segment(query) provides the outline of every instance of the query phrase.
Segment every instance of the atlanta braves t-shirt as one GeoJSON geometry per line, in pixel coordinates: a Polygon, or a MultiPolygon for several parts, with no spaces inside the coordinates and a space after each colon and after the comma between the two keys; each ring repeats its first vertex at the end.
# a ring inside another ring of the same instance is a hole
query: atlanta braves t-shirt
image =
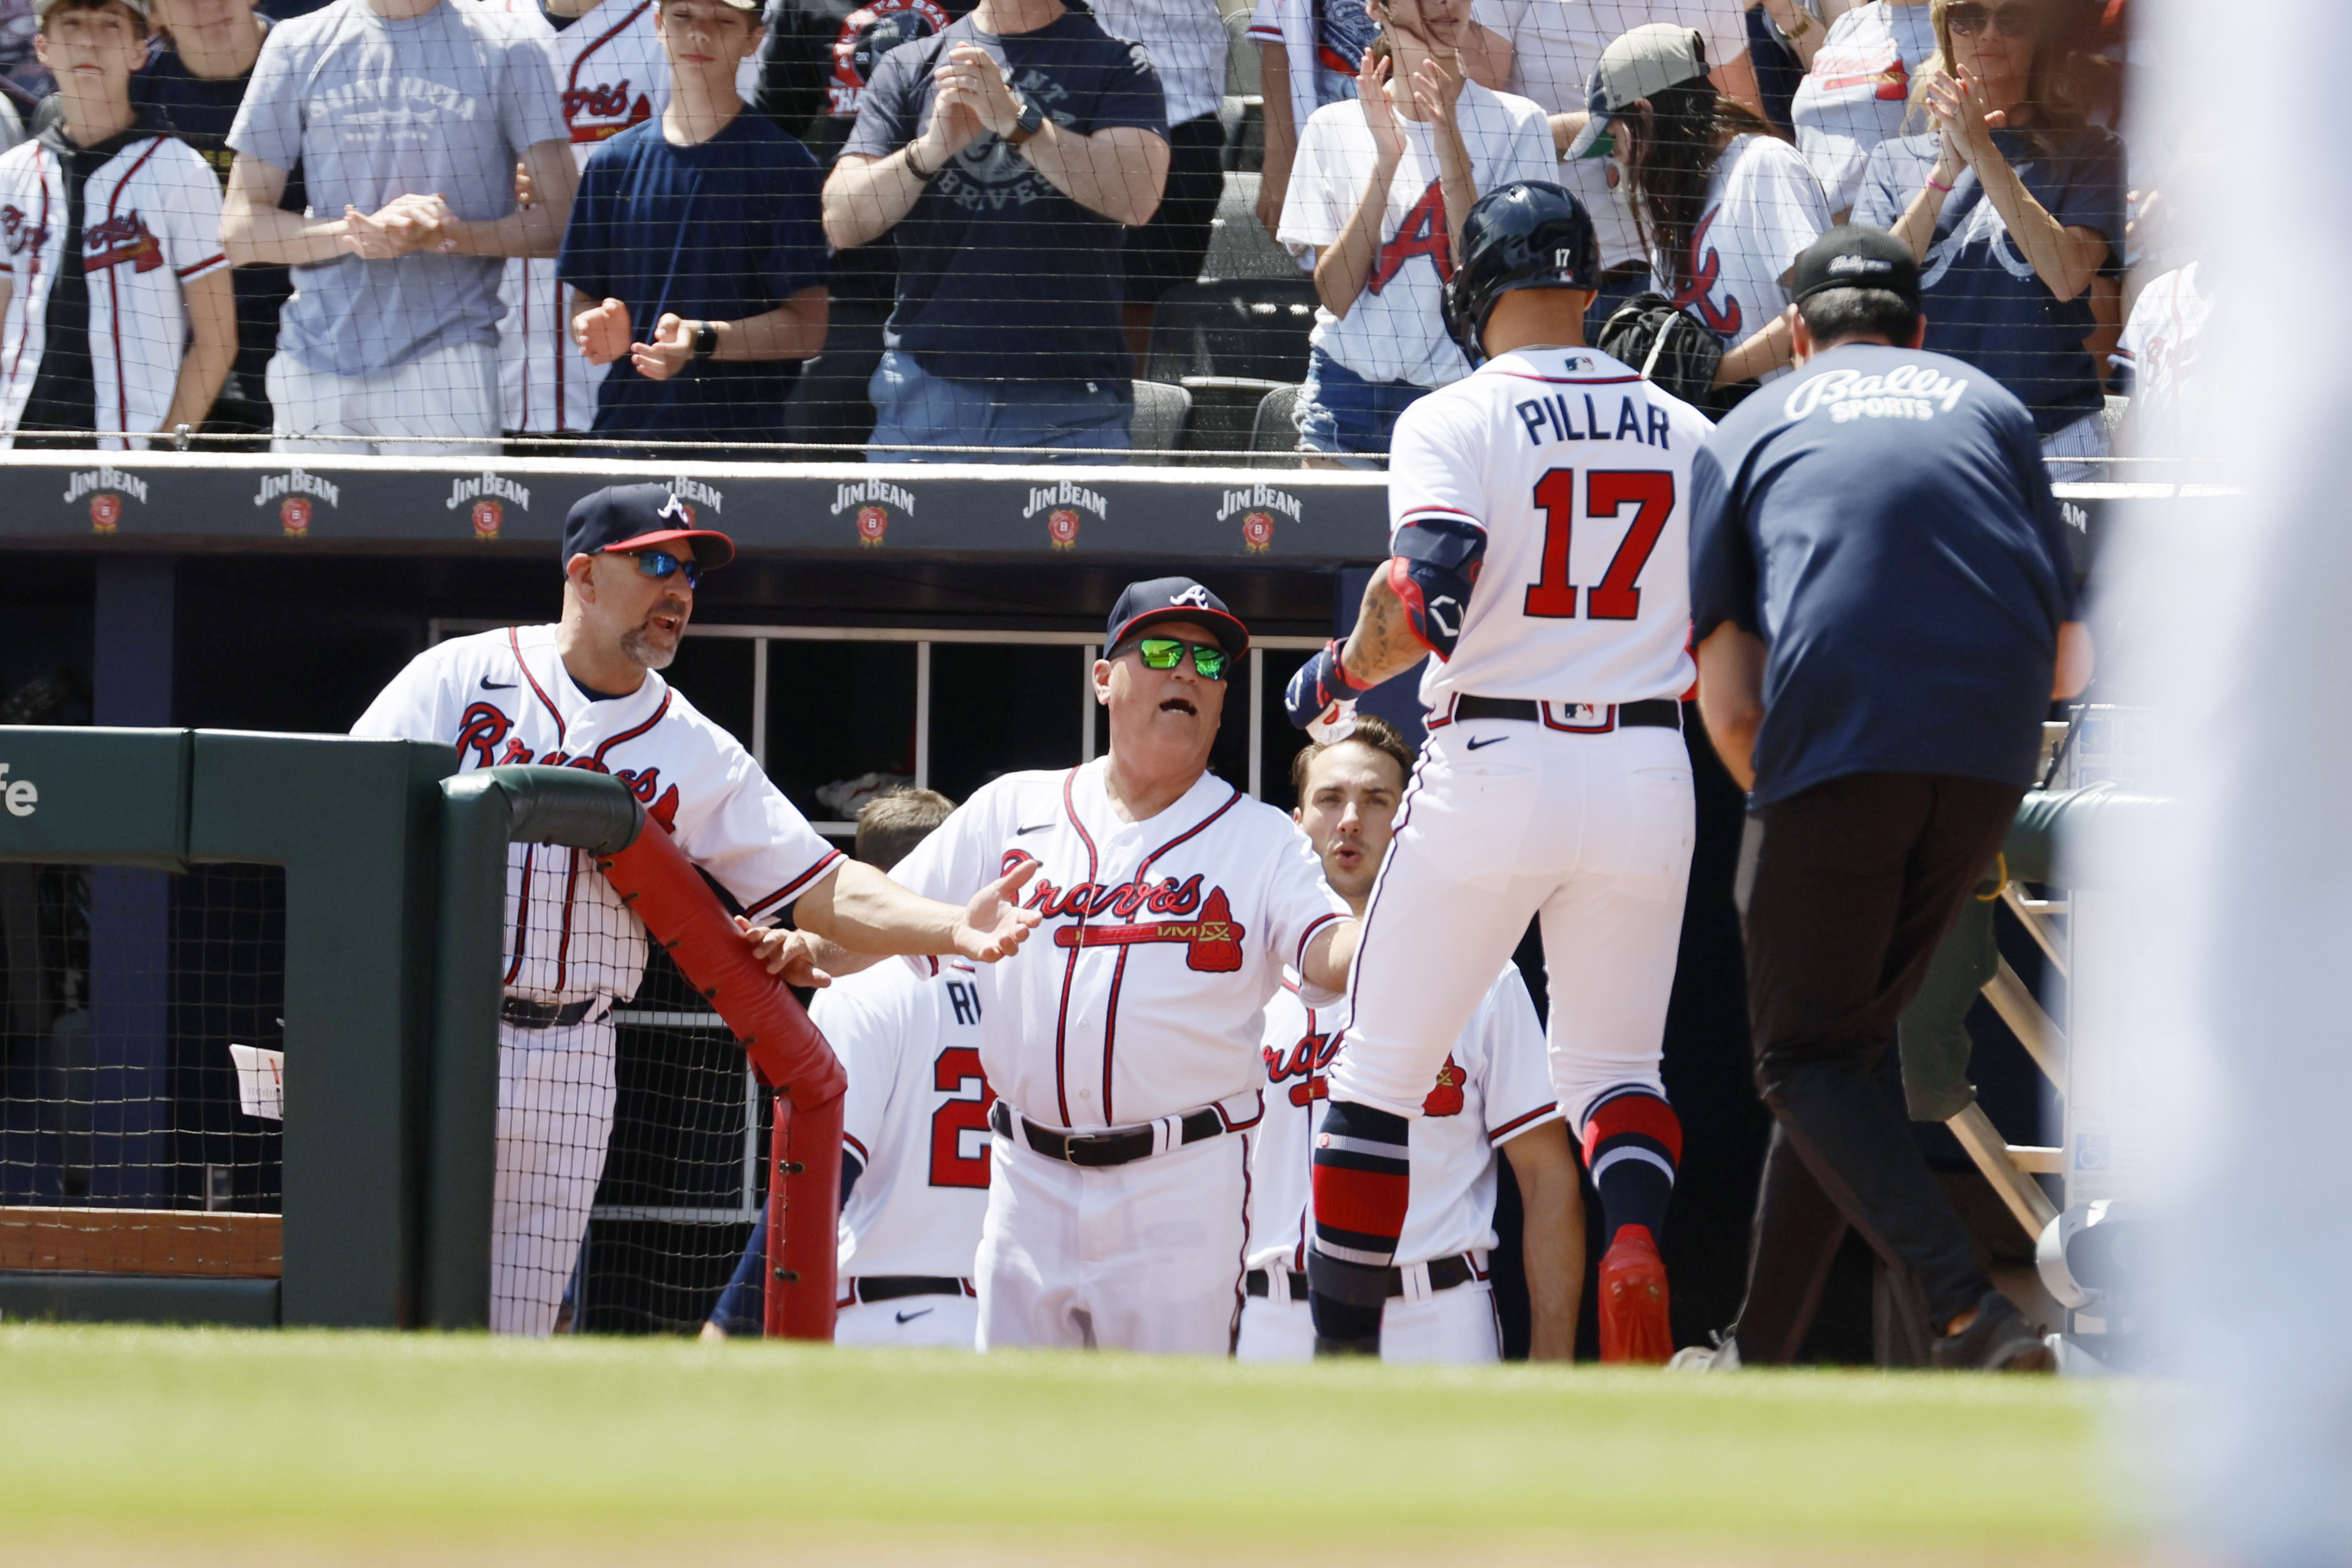
{"type": "Polygon", "coordinates": [[[1853,343],[1821,355],[1727,414],[1692,465],[1691,573],[1694,643],[1729,621],[1769,644],[1751,807],[1760,807],[1835,777],[1869,771],[1964,776],[2023,786],[2033,781],[2061,623],[2076,618],[2076,593],[2063,524],[2024,405],[1979,368],[1940,353],[1853,343]]]}
{"type": "MultiPolygon", "coordinates": [[[[895,243],[898,263],[898,298],[884,337],[887,347],[911,353],[932,375],[961,380],[1076,382],[1127,378],[1131,359],[1119,328],[1124,226],[1072,201],[1001,138],[984,131],[932,178],[906,217],[877,243],[895,243]]],[[[935,96],[934,71],[957,44],[973,43],[993,57],[1011,86],[1065,130],[1084,136],[1123,126],[1167,135],[1161,84],[1143,46],[1111,37],[1090,16],[1073,10],[1032,33],[1001,36],[982,31],[968,16],[930,38],[895,48],[875,67],[844,154],[884,158],[919,137],[929,125],[935,96]]]]}
{"type": "MultiPolygon", "coordinates": [[[[400,195],[440,194],[461,220],[495,221],[516,208],[514,167],[530,145],[568,138],[547,54],[517,18],[470,0],[443,0],[419,16],[389,20],[362,0],[337,0],[324,9],[279,24],[268,33],[227,141],[236,152],[285,170],[302,165],[313,212],[335,216],[348,205],[373,214],[400,195]]],[[[281,314],[278,349],[314,371],[347,376],[381,374],[428,352],[462,343],[496,344],[503,258],[417,253],[377,261],[349,255],[292,268],[297,291],[281,314]]]]}
{"type": "Polygon", "coordinates": [[[1820,50],[1794,94],[1790,113],[1799,148],[1824,192],[1832,213],[1850,211],[1856,202],[1870,153],[1880,142],[1900,134],[1908,111],[1915,74],[1937,47],[1927,3],[1896,5],[1877,0],[1841,15],[1831,26],[1820,50]]]}
{"type": "MultiPolygon", "coordinates": [[[[1818,184],[1794,147],[1768,135],[1735,137],[1718,160],[1705,208],[1692,234],[1685,283],[1673,287],[1661,256],[1652,255],[1653,272],[1677,303],[1696,315],[1729,350],[1755,334],[1786,309],[1790,300],[1780,280],[1799,256],[1830,227],[1828,206],[1818,184]]],[[[1769,383],[1785,373],[1785,368],[1759,378],[1769,383]]]]}
{"type": "MultiPolygon", "coordinates": [[[[667,141],[659,119],[645,121],[606,141],[587,161],[557,264],[558,278],[593,300],[611,297],[628,305],[633,341],[648,342],[661,315],[731,322],[777,309],[799,289],[825,284],[828,269],[815,159],[800,142],[747,107],[712,138],[686,147],[667,141]]],[[[692,361],[667,382],[642,377],[624,355],[600,384],[593,431],[687,439],[707,437],[781,439],[783,401],[798,372],[789,361],[692,361]]]]}
{"type": "MultiPolygon", "coordinates": [[[[1344,367],[1369,381],[1440,387],[1468,374],[1470,366],[1444,328],[1440,298],[1452,270],[1449,232],[1431,124],[1398,117],[1407,147],[1388,187],[1379,250],[1362,292],[1343,318],[1319,306],[1310,341],[1344,367]]],[[[1335,245],[1365,195],[1377,150],[1360,101],[1353,99],[1317,110],[1302,132],[1276,238],[1300,256],[1335,245]]],[[[1535,102],[1465,81],[1455,111],[1480,195],[1515,181],[1551,181],[1559,167],[1548,120],[1535,102]]]]}
{"type": "MultiPolygon", "coordinates": [[[[2022,253],[1972,170],[1963,168],[1945,201],[1921,268],[1928,348],[1968,361],[1997,377],[2032,410],[2037,429],[2046,436],[2103,407],[2104,393],[2085,341],[2095,325],[2087,289],[2071,301],[2059,302],[2022,253]]],[[[2105,269],[2118,269],[2125,235],[2126,178],[2124,144],[2105,130],[2084,128],[2036,136],[2027,132],[1996,131],[1993,139],[2029,192],[2063,226],[2094,229],[2110,243],[2105,269]]],[[[1871,156],[1852,220],[1889,228],[1916,198],[1939,157],[1939,136],[1932,132],[1883,142],[1871,156]]]]}

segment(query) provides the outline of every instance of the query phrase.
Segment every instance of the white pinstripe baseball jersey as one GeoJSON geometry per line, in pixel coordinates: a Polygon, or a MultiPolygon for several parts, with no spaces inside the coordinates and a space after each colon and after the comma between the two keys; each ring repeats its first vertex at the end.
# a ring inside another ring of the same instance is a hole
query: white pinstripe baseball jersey
{"type": "MultiPolygon", "coordinates": [[[[569,766],[614,776],[628,786],[695,864],[720,883],[755,920],[777,914],[836,867],[843,856],[822,839],[738,742],[652,671],[635,694],[596,700],[570,678],[557,652],[555,626],[493,630],[447,641],[421,654],[387,686],[352,729],[353,735],[456,743],[461,771],[517,763],[569,766]]],[[[643,925],[580,850],[519,843],[509,850],[505,984],[509,995],[566,1003],[604,995],[626,1000],[638,987],[647,953],[643,925]]]]}

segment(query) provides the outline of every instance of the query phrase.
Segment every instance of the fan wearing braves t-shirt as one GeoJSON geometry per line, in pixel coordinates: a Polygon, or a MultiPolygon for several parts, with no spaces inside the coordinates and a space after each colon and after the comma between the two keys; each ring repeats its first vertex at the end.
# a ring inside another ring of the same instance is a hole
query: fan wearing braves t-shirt
{"type": "Polygon", "coordinates": [[[0,156],[0,445],[26,445],[24,431],[67,432],[51,444],[106,447],[145,447],[152,433],[201,425],[236,353],[234,301],[219,237],[220,191],[201,156],[139,113],[130,93],[131,74],[147,52],[149,30],[144,6],[131,0],[38,0],[37,52],[59,80],[60,119],[0,156]]]}
{"type": "MultiPolygon", "coordinates": [[[[835,1343],[849,1345],[974,1349],[977,1323],[972,1263],[984,1215],[990,1168],[988,1108],[993,1098],[980,1067],[981,1005],[973,964],[950,958],[929,979],[900,964],[879,964],[818,991],[809,1016],[840,1058],[846,1073],[835,1343]]],[[[953,802],[931,790],[898,790],[868,801],[857,816],[856,858],[887,873],[953,811],[953,802]]],[[[708,1340],[761,1333],[768,1234],[764,1214],[701,1336],[708,1340]]]]}
{"type": "MultiPolygon", "coordinates": [[[[1126,231],[1149,223],[1160,203],[1170,161],[1163,90],[1147,52],[1057,0],[986,0],[935,37],[891,51],[873,71],[848,144],[824,186],[826,235],[844,251],[891,236],[898,261],[897,302],[886,331],[886,352],[870,383],[877,447],[973,446],[1006,449],[1000,461],[1037,461],[1037,448],[1125,449],[1131,410],[1130,359],[1120,319],[1126,231]]],[[[920,454],[876,450],[875,461],[909,461],[920,454]]]]}
{"type": "Polygon", "coordinates": [[[613,366],[599,389],[595,432],[610,437],[711,442],[779,440],[793,367],[823,346],[828,313],[816,162],[798,141],[748,107],[737,91],[737,72],[760,46],[757,0],[661,0],[657,17],[671,66],[671,100],[662,113],[612,138],[588,160],[556,270],[575,295],[570,320],[574,339],[590,363],[613,366]]]}
{"type": "Polygon", "coordinates": [[[1383,40],[1365,55],[1359,98],[1317,110],[1303,131],[1277,238],[1299,254],[1312,254],[1319,305],[1297,416],[1301,450],[1323,455],[1329,464],[1365,467],[1387,452],[1394,418],[1413,400],[1469,373],[1468,363],[1444,329],[1438,299],[1454,266],[1453,237],[1481,193],[1512,182],[1549,179],[1557,161],[1548,123],[1537,104],[1468,82],[1455,49],[1469,10],[1467,0],[1370,0],[1383,40]]]}
{"type": "Polygon", "coordinates": [[[1830,226],[1827,203],[1801,155],[1753,110],[1724,96],[1710,79],[1704,37],[1694,30],[1662,23],[1637,27],[1608,46],[1596,70],[1586,112],[1554,118],[1570,161],[1597,154],[1605,135],[1616,170],[1615,188],[1626,192],[1644,237],[1655,285],[1715,334],[1726,350],[1714,378],[1717,389],[1784,374],[1790,355],[1785,279],[1796,258],[1830,226]]]}
{"type": "MultiPolygon", "coordinates": [[[[1522,1252],[1530,1310],[1530,1359],[1563,1361],[1571,1357],[1584,1254],[1580,1178],[1549,1072],[1545,1036],[1517,967],[1506,962],[1445,1060],[1408,1137],[1412,1191],[1384,1303],[1380,1354],[1387,1362],[1495,1362],[1501,1352],[1486,1254],[1496,1246],[1496,1151],[1509,1158],[1522,1201],[1522,1252]]],[[[1288,976],[1265,1013],[1264,1051],[1269,1075],[1266,1116],[1253,1136],[1251,1239],[1238,1359],[1302,1361],[1313,1358],[1315,1331],[1307,1298],[1306,1252],[1311,1222],[1311,1138],[1349,1011],[1344,999],[1321,1008],[1304,1003],[1288,976]]],[[[1360,714],[1347,736],[1301,750],[1291,770],[1300,803],[1293,816],[1314,846],[1328,882],[1360,916],[1386,855],[1415,755],[1394,729],[1380,719],[1360,714]]]]}

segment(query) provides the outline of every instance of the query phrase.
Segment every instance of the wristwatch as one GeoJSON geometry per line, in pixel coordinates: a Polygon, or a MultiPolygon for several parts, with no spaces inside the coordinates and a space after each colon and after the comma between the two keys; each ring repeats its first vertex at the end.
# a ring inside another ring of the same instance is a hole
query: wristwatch
{"type": "Polygon", "coordinates": [[[691,323],[691,357],[696,360],[707,359],[715,353],[718,344],[718,336],[715,324],[708,321],[698,321],[691,323]]]}
{"type": "Polygon", "coordinates": [[[1004,139],[1008,145],[1018,148],[1040,131],[1044,121],[1044,113],[1036,103],[1024,96],[1016,96],[1015,101],[1020,108],[1014,130],[1004,139]]]}

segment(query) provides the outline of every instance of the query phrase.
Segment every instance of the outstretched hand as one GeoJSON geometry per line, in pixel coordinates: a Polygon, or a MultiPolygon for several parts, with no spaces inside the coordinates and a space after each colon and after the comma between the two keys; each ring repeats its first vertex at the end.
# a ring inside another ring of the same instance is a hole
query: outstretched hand
{"type": "Polygon", "coordinates": [[[1037,911],[1019,907],[1019,892],[1039,870],[1039,861],[1027,858],[988,886],[967,904],[964,916],[951,933],[957,952],[979,962],[992,963],[1013,954],[1043,919],[1037,911]]]}
{"type": "Polygon", "coordinates": [[[782,977],[788,984],[804,988],[824,988],[831,984],[832,975],[814,963],[814,943],[807,934],[796,930],[756,926],[740,915],[734,923],[769,973],[782,977]]]}
{"type": "Polygon", "coordinates": [[[1402,160],[1407,143],[1388,90],[1392,70],[1392,57],[1383,54],[1377,58],[1368,49],[1359,77],[1359,96],[1367,127],[1374,141],[1377,156],[1391,165],[1402,160]]]}

